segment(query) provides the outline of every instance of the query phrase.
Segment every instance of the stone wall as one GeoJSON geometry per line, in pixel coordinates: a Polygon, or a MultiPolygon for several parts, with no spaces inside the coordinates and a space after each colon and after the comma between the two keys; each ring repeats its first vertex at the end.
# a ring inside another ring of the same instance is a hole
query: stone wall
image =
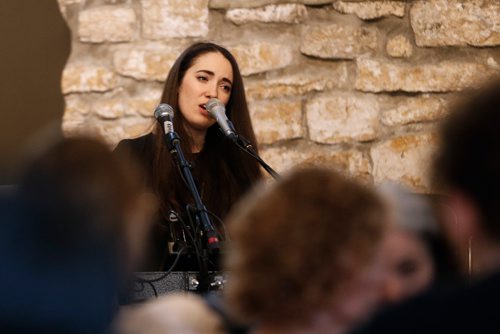
{"type": "Polygon", "coordinates": [[[62,86],[67,102],[63,125],[66,134],[93,132],[103,136],[113,147],[121,138],[134,137],[149,131],[153,123],[152,114],[158,102],[168,70],[181,50],[196,40],[210,40],[228,47],[238,59],[244,78],[254,125],[260,144],[262,157],[279,172],[298,164],[316,163],[337,165],[348,173],[369,182],[378,182],[388,179],[404,183],[418,191],[430,191],[427,175],[429,159],[436,144],[435,125],[445,114],[450,101],[461,91],[500,71],[500,0],[365,1],[281,0],[58,0],[73,33],[72,54],[63,75],[62,86]]]}

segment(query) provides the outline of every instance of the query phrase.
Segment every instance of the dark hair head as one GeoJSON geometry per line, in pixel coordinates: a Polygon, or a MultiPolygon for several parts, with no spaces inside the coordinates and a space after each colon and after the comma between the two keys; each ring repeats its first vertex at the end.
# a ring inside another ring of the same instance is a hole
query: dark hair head
{"type": "Polygon", "coordinates": [[[281,180],[265,189],[259,188],[238,205],[228,219],[232,240],[226,264],[231,277],[225,293],[231,308],[237,317],[249,322],[262,321],[284,324],[293,321],[307,321],[310,314],[331,305],[334,295],[358,270],[362,270],[372,257],[383,232],[386,219],[385,206],[372,190],[331,170],[323,168],[306,168],[293,171],[281,180]]]}
{"type": "Polygon", "coordinates": [[[500,78],[497,77],[487,85],[477,91],[467,95],[466,100],[451,110],[449,116],[442,125],[440,130],[441,142],[434,163],[434,182],[440,187],[446,189],[457,189],[468,195],[475,203],[479,209],[484,229],[496,238],[500,238],[500,212],[497,207],[500,202],[500,155],[498,154],[500,147],[500,78]]]}
{"type": "MultiPolygon", "coordinates": [[[[216,123],[207,130],[204,147],[196,159],[193,173],[201,188],[200,192],[207,208],[218,216],[222,218],[232,205],[261,175],[258,164],[243,153],[224,137],[216,123]]],[[[181,146],[187,158],[193,161],[194,157],[191,153],[192,139],[184,125],[186,121],[179,110],[178,97],[179,88],[186,72],[201,55],[214,52],[222,54],[231,64],[233,73],[233,82],[230,98],[226,106],[226,113],[240,135],[246,138],[257,148],[256,141],[249,114],[242,78],[236,60],[228,50],[216,44],[207,42],[199,42],[188,47],[177,59],[168,74],[161,101],[172,106],[176,112],[175,128],[181,139],[181,146]]],[[[165,216],[170,209],[183,210],[181,205],[192,202],[184,184],[178,175],[169,153],[166,149],[163,137],[158,135],[155,140],[155,160],[153,168],[153,183],[161,199],[162,211],[165,216]]],[[[162,133],[161,126],[157,124],[156,133],[162,133]]]]}

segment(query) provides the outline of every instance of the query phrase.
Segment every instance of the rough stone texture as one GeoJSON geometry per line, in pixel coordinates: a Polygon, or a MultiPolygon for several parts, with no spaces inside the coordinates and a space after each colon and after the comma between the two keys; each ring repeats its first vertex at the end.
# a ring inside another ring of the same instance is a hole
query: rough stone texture
{"type": "Polygon", "coordinates": [[[146,133],[150,132],[154,124],[154,119],[150,118],[134,117],[129,117],[115,120],[102,121],[96,124],[93,131],[96,135],[104,139],[110,147],[115,147],[122,138],[134,138],[146,133]]]}
{"type": "Polygon", "coordinates": [[[437,140],[434,134],[425,133],[421,134],[407,135],[382,142],[373,146],[370,153],[373,164],[373,169],[372,173],[375,183],[379,183],[385,180],[397,181],[410,187],[415,190],[426,192],[430,190],[429,175],[430,161],[437,144],[437,140]]]}
{"type": "Polygon", "coordinates": [[[379,127],[379,107],[377,97],[371,96],[336,94],[323,94],[308,102],[306,106],[307,123],[309,130],[309,136],[311,140],[322,143],[336,143],[354,141],[367,141],[376,138],[379,127]]]}
{"type": "Polygon", "coordinates": [[[62,129],[65,136],[70,136],[71,134],[75,134],[79,132],[79,129],[83,128],[88,118],[90,111],[90,106],[88,102],[81,98],[76,96],[67,96],[65,100],[66,108],[63,116],[62,125],[62,129]]]}
{"type": "Polygon", "coordinates": [[[466,1],[452,0],[434,0],[432,1],[416,1],[412,6],[410,12],[411,25],[415,34],[416,44],[419,46],[468,45],[479,46],[489,46],[500,45],[500,1],[496,0],[470,0],[466,1]]]}
{"type": "Polygon", "coordinates": [[[148,117],[152,118],[154,113],[155,109],[160,102],[161,95],[162,93],[162,89],[143,89],[134,95],[127,98],[127,107],[124,114],[131,116],[136,115],[140,115],[144,117],[148,117]]]}
{"type": "Polygon", "coordinates": [[[295,143],[292,145],[279,147],[265,148],[261,150],[260,155],[273,169],[280,173],[285,173],[289,170],[295,167],[318,165],[335,168],[348,175],[355,176],[363,180],[370,180],[370,171],[371,167],[368,159],[360,152],[355,150],[339,151],[335,151],[329,148],[322,146],[300,143],[295,143]]]}
{"type": "Polygon", "coordinates": [[[403,17],[405,12],[405,1],[375,1],[359,2],[335,1],[333,4],[334,9],[342,13],[347,14],[354,14],[358,17],[364,20],[370,20],[392,15],[399,17],[403,17]]]}
{"type": "Polygon", "coordinates": [[[182,50],[179,48],[169,48],[162,45],[155,45],[151,44],[144,47],[132,46],[133,45],[125,47],[115,52],[113,58],[113,62],[116,72],[121,75],[131,77],[138,80],[161,81],[165,81],[169,70],[182,50]]]}
{"type": "Polygon", "coordinates": [[[360,27],[341,24],[315,24],[306,26],[303,29],[301,37],[300,50],[303,54],[323,58],[330,58],[351,59],[363,54],[372,53],[376,49],[378,44],[377,39],[377,32],[376,28],[360,27]]]}
{"type": "Polygon", "coordinates": [[[238,25],[251,22],[278,23],[298,23],[304,20],[307,16],[307,10],[304,5],[296,4],[284,4],[282,5],[269,5],[262,8],[252,9],[241,8],[237,9],[231,9],[226,12],[226,18],[234,23],[238,25]]]}
{"type": "Polygon", "coordinates": [[[492,71],[487,66],[477,63],[462,61],[444,61],[440,63],[420,64],[388,62],[383,60],[379,60],[366,58],[357,58],[357,72],[356,88],[363,91],[371,92],[394,91],[421,92],[436,92],[459,91],[480,81],[491,75],[492,71]]]}
{"type": "Polygon", "coordinates": [[[294,100],[271,100],[256,102],[249,105],[252,119],[252,123],[255,129],[256,134],[259,144],[265,144],[272,143],[280,140],[303,137],[301,101],[296,99],[294,100]]]}
{"type": "Polygon", "coordinates": [[[342,62],[333,64],[327,68],[314,68],[310,69],[306,72],[299,69],[293,74],[270,78],[263,80],[245,82],[247,96],[249,100],[255,100],[289,96],[295,96],[304,95],[310,92],[319,91],[323,91],[327,89],[345,87],[349,79],[346,63],[342,62]]]}
{"type": "Polygon", "coordinates": [[[259,73],[282,68],[290,65],[293,61],[293,55],[294,51],[292,47],[288,45],[260,41],[246,44],[242,44],[229,47],[229,51],[233,54],[237,61],[242,75],[247,76],[253,74],[259,73]]]}
{"type": "Polygon", "coordinates": [[[389,55],[396,58],[408,58],[412,56],[413,52],[413,47],[408,39],[403,35],[398,35],[388,40],[386,47],[386,50],[389,55]]]}
{"type": "Polygon", "coordinates": [[[317,5],[330,4],[335,0],[209,0],[209,7],[215,9],[243,8],[252,8],[275,4],[280,4],[297,3],[307,5],[317,5]]]}
{"type": "Polygon", "coordinates": [[[173,38],[174,37],[205,37],[208,33],[208,0],[192,0],[188,1],[180,0],[141,0],[142,12],[142,34],[144,38],[156,40],[173,38]]]}
{"type": "Polygon", "coordinates": [[[62,84],[62,90],[64,94],[79,92],[103,92],[108,91],[116,87],[118,83],[116,75],[114,72],[103,66],[90,63],[69,63],[63,71],[62,84]]]}
{"type": "Polygon", "coordinates": [[[382,112],[381,122],[385,125],[391,126],[402,125],[411,123],[428,122],[443,118],[446,115],[448,104],[446,99],[425,94],[420,97],[411,97],[391,99],[392,106],[382,112]]]}
{"type": "Polygon", "coordinates": [[[125,42],[133,40],[137,25],[137,21],[135,13],[131,8],[120,6],[102,6],[82,11],[79,13],[78,22],[78,34],[80,41],[85,42],[99,43],[106,42],[125,42]]]}

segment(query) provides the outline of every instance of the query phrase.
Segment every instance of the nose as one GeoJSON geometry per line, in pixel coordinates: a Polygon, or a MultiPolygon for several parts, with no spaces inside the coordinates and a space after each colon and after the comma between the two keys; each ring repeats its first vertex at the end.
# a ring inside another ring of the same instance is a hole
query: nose
{"type": "Polygon", "coordinates": [[[208,85],[206,93],[206,96],[209,98],[217,98],[218,96],[218,85],[216,83],[208,85]]]}

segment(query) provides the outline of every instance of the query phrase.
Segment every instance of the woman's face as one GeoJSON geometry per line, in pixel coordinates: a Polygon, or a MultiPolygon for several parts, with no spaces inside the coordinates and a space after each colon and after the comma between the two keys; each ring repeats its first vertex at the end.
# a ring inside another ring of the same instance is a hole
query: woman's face
{"type": "Polygon", "coordinates": [[[191,66],[186,72],[181,82],[178,93],[178,100],[180,111],[186,120],[187,130],[193,132],[200,132],[204,133],[215,121],[208,113],[205,108],[205,104],[212,98],[216,98],[226,105],[230,98],[233,79],[233,72],[231,64],[220,52],[210,52],[201,55],[196,58],[191,66]]]}
{"type": "Polygon", "coordinates": [[[423,291],[431,284],[434,277],[434,267],[432,258],[424,242],[416,234],[394,227],[389,230],[386,238],[383,243],[387,266],[387,271],[385,287],[385,297],[388,302],[395,302],[423,291]]]}

